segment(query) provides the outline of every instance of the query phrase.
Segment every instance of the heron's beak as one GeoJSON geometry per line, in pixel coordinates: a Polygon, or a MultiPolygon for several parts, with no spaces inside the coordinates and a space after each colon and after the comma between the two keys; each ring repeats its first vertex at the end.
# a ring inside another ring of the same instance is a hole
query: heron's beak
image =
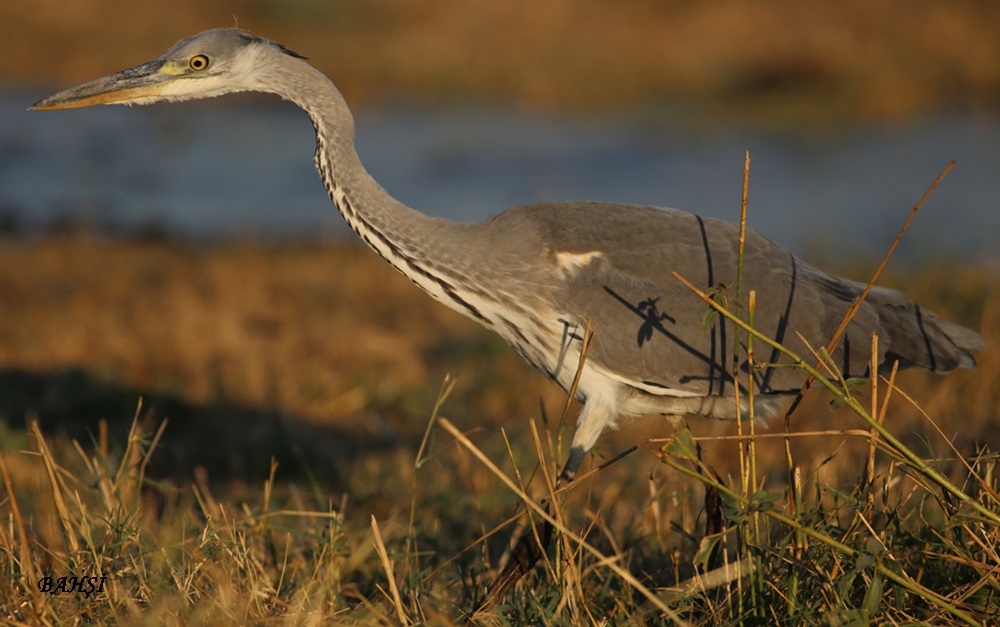
{"type": "Polygon", "coordinates": [[[141,104],[148,99],[157,97],[164,83],[177,77],[180,73],[174,64],[157,59],[77,86],[60,92],[38,102],[31,106],[29,110],[52,110],[85,107],[94,105],[119,103],[126,104],[141,104]]]}

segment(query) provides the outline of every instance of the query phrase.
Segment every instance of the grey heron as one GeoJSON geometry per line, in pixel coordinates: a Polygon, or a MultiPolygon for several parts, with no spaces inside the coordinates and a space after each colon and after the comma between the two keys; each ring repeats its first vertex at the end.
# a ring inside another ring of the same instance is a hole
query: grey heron
{"type": "MultiPolygon", "coordinates": [[[[280,45],[233,28],[213,29],[180,41],[153,60],[61,92],[34,104],[33,109],[60,109],[101,104],[147,104],[212,97],[249,90],[276,94],[304,109],[316,131],[315,164],[332,201],[352,229],[374,251],[433,298],[501,335],[522,357],[583,402],[561,481],[571,480],[602,432],[622,417],[655,414],[738,419],[750,413],[745,394],[738,409],[731,370],[734,325],[719,318],[708,330],[701,325],[707,305],[672,276],[674,271],[706,289],[735,282],[739,235],[735,225],[671,209],[598,202],[545,203],[515,207],[480,223],[459,223],[427,216],[391,197],[365,169],[354,147],[354,118],[334,84],[301,56],[280,45]],[[588,325],[596,331],[580,366],[588,325]]],[[[974,331],[943,319],[894,290],[873,288],[831,356],[845,376],[869,376],[871,333],[877,331],[879,367],[920,367],[942,374],[976,365],[971,352],[985,349],[984,340],[974,331]]],[[[748,231],[745,242],[743,286],[757,292],[756,328],[774,339],[801,349],[803,340],[817,347],[825,344],[864,285],[822,272],[759,235],[748,231]]],[[[808,376],[794,367],[755,369],[739,365],[754,393],[754,416],[763,419],[776,415],[808,376]]],[[[761,360],[781,364],[785,358],[775,352],[761,360]]]]}

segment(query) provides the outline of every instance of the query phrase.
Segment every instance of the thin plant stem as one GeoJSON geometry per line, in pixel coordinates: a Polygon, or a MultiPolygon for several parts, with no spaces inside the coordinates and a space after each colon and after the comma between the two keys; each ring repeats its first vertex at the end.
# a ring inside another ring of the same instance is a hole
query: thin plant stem
{"type": "Polygon", "coordinates": [[[996,524],[1000,525],[1000,515],[990,511],[981,504],[952,483],[939,472],[927,464],[866,411],[851,395],[846,385],[839,386],[806,362],[794,352],[753,328],[737,316],[717,303],[713,299],[674,271],[673,276],[722,315],[758,339],[791,359],[792,365],[805,371],[835,395],[844,395],[844,404],[849,407],[910,464],[928,477],[942,489],[977,511],[980,515],[996,524]]]}

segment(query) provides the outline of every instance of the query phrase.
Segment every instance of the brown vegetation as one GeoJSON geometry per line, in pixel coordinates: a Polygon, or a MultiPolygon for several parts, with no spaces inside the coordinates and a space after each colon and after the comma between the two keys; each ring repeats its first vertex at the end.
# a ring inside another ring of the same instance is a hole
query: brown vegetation
{"type": "MultiPolygon", "coordinates": [[[[457,622],[482,594],[511,534],[510,527],[465,550],[517,511],[520,501],[456,434],[431,417],[449,372],[458,376],[440,411],[509,476],[518,471],[535,498],[546,494],[540,470],[558,465],[564,395],[486,331],[435,304],[360,245],[231,243],[211,246],[78,236],[0,241],[0,559],[0,617],[22,623],[346,623],[457,622]],[[39,581],[71,575],[109,578],[102,595],[54,594],[39,581]],[[129,432],[141,396],[136,432],[129,432]]],[[[979,355],[979,368],[942,378],[919,372],[902,373],[885,417],[886,428],[925,461],[904,460],[896,446],[878,449],[876,476],[861,476],[873,444],[867,423],[846,408],[830,411],[831,393],[814,389],[791,421],[790,459],[803,481],[792,486],[783,438],[761,437],[749,458],[731,439],[737,424],[691,422],[706,467],[699,466],[685,437],[659,419],[637,420],[600,440],[594,463],[638,443],[639,449],[588,479],[565,497],[563,539],[578,533],[615,561],[611,566],[565,541],[544,575],[517,589],[491,620],[576,625],[593,618],[656,624],[661,611],[639,593],[685,583],[697,569],[719,564],[702,543],[709,518],[730,528],[719,544],[756,567],[757,575],[686,595],[671,590],[669,607],[696,624],[793,622],[967,622],[996,616],[1000,501],[995,469],[1000,441],[1000,275],[984,268],[946,267],[883,278],[946,317],[980,329],[991,349],[979,355]],[[728,487],[753,474],[752,487],[705,510],[716,472],[728,487]],[[776,523],[771,508],[794,516],[793,523],[776,523]],[[940,468],[961,497],[933,478],[940,468]]],[[[1000,6],[992,2],[626,2],[546,0],[530,4],[402,1],[285,3],[246,0],[235,5],[239,25],[307,54],[357,102],[398,99],[507,101],[534,107],[591,108],[678,101],[694,109],[781,121],[890,118],[941,107],[994,108],[1000,91],[1000,6]]],[[[233,5],[180,1],[161,7],[111,0],[45,0],[5,7],[0,29],[9,53],[0,58],[0,81],[76,83],[149,58],[181,36],[233,22],[233,5]]],[[[773,424],[766,436],[784,435],[784,425],[773,424]]]]}
{"type": "MultiPolygon", "coordinates": [[[[420,461],[416,457],[445,373],[458,372],[457,385],[441,410],[509,473],[514,462],[526,479],[538,463],[528,419],[541,419],[543,453],[554,466],[561,455],[553,453],[564,396],[487,332],[434,303],[364,248],[336,243],[305,246],[235,244],[211,247],[73,237],[4,242],[0,249],[0,413],[6,425],[1,447],[23,522],[0,531],[0,548],[8,555],[3,611],[24,620],[111,622],[161,616],[164,621],[299,619],[395,622],[398,610],[386,585],[385,562],[375,555],[369,516],[377,516],[408,617],[439,623],[456,620],[475,603],[511,532],[506,529],[466,554],[462,549],[516,511],[517,498],[446,432],[436,427],[420,461]],[[79,595],[35,595],[28,576],[92,575],[100,570],[115,586],[93,603],[79,595]],[[168,421],[146,463],[140,437],[125,440],[138,397],[147,440],[164,419],[168,421]],[[261,493],[274,457],[278,472],[261,493]],[[506,453],[501,428],[509,435],[512,449],[506,453]],[[459,560],[430,574],[455,554],[459,560]],[[69,503],[53,509],[55,494],[69,503]],[[21,426],[37,419],[41,430],[21,426]]],[[[704,527],[700,484],[659,463],[653,441],[570,493],[565,514],[570,528],[613,554],[647,586],[670,586],[688,577],[704,527]]],[[[907,372],[900,384],[935,421],[945,437],[897,392],[885,422],[890,431],[959,484],[968,476],[945,441],[966,457],[1000,445],[995,425],[1000,411],[1000,359],[994,349],[980,355],[980,369],[943,377],[907,372]]],[[[794,418],[792,432],[833,432],[792,439],[792,455],[804,478],[807,522],[817,529],[851,517],[844,498],[857,484],[868,450],[864,423],[845,409],[830,413],[830,393],[816,389],[794,418]]],[[[1000,277],[978,269],[950,268],[886,279],[951,318],[980,328],[991,347],[1000,345],[1000,277]]],[[[624,617],[650,611],[608,569],[577,557],[589,609],[559,605],[572,581],[558,576],[537,594],[525,587],[512,598],[511,616],[583,617],[588,610],[624,617]]],[[[884,542],[908,538],[893,526],[919,510],[933,529],[938,512],[916,492],[908,471],[877,490],[893,503],[878,529],[884,542]]],[[[701,421],[689,426],[702,440],[703,459],[729,483],[741,474],[735,442],[710,438],[736,433],[736,425],[701,421]]],[[[660,419],[636,421],[598,443],[596,462],[652,437],[668,438],[675,430],[660,419]]],[[[754,461],[767,491],[787,489],[783,440],[758,441],[754,461]]],[[[810,616],[852,616],[850,595],[798,609],[810,616]]],[[[941,617],[911,598],[899,610],[888,594],[877,616],[941,617]]],[[[956,575],[934,566],[920,581],[936,590],[956,575]]],[[[879,472],[899,475],[901,466],[879,453],[879,472]]],[[[682,603],[688,617],[701,622],[707,612],[682,603]]],[[[6,521],[15,502],[10,494],[1,506],[6,521]]],[[[537,474],[530,492],[545,494],[537,474]]]]}
{"type": "Polygon", "coordinates": [[[1000,4],[987,1],[952,3],[905,0],[879,2],[822,0],[818,2],[730,0],[712,3],[578,0],[542,0],[531,3],[395,0],[391,2],[282,2],[263,0],[217,3],[176,0],[169,7],[113,0],[45,0],[5,7],[0,29],[7,53],[0,58],[0,81],[75,83],[152,58],[179,38],[212,27],[234,24],[279,41],[304,54],[337,82],[356,106],[370,101],[453,101],[508,102],[533,107],[590,109],[676,102],[696,112],[747,116],[772,122],[894,118],[935,109],[995,110],[1000,100],[1000,4]]]}

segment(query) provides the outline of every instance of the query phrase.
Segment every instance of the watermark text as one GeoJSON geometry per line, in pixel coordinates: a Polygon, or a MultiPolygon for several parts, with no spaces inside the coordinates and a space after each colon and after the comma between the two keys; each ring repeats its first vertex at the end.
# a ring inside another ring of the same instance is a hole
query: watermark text
{"type": "Polygon", "coordinates": [[[96,577],[90,577],[64,576],[56,578],[47,576],[42,578],[38,581],[38,588],[41,592],[53,595],[64,593],[75,593],[82,594],[89,598],[91,594],[103,593],[107,576],[96,577]]]}

